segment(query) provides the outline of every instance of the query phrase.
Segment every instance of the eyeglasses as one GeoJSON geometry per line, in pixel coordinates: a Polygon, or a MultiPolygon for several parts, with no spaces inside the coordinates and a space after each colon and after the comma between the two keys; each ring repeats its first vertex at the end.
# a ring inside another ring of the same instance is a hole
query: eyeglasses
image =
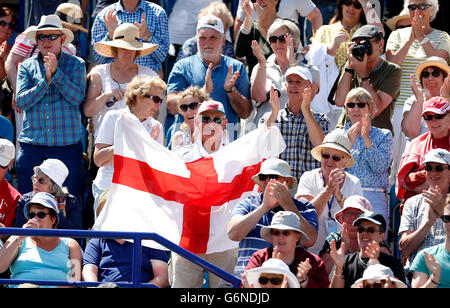
{"type": "Polygon", "coordinates": [[[421,3],[419,4],[412,4],[408,5],[408,9],[414,11],[418,9],[422,11],[423,11],[432,6],[433,5],[425,3],[421,3]]]}
{"type": "Polygon", "coordinates": [[[181,111],[185,112],[189,109],[194,110],[196,110],[199,104],[199,102],[193,102],[189,104],[182,104],[179,106],[181,110],[181,111]]]}
{"type": "Polygon", "coordinates": [[[450,223],[450,215],[444,215],[440,216],[441,220],[445,223],[450,223]]]}
{"type": "Polygon", "coordinates": [[[349,0],[344,0],[343,3],[344,5],[348,6],[352,5],[357,9],[362,9],[362,5],[359,3],[361,2],[349,0]]]}
{"type": "Polygon", "coordinates": [[[384,288],[382,287],[386,284],[386,280],[382,279],[384,280],[369,282],[371,281],[363,281],[363,288],[384,288]]]}
{"type": "Polygon", "coordinates": [[[273,44],[277,42],[278,40],[280,43],[284,43],[286,41],[285,36],[286,35],[282,35],[278,36],[270,36],[269,38],[269,42],[273,44]]]}
{"type": "Polygon", "coordinates": [[[47,212],[45,212],[41,211],[37,213],[31,212],[29,212],[27,216],[28,216],[28,219],[32,219],[37,216],[39,219],[43,219],[44,218],[51,213],[47,212]]]}
{"type": "Polygon", "coordinates": [[[448,169],[441,165],[438,165],[433,168],[433,166],[429,164],[426,164],[424,169],[429,172],[433,171],[433,169],[437,172],[441,172],[446,169],[448,169]]]}
{"type": "Polygon", "coordinates": [[[217,124],[221,124],[223,121],[223,119],[222,118],[217,116],[218,117],[202,116],[202,121],[205,125],[206,124],[213,122],[217,124]]]}
{"type": "Polygon", "coordinates": [[[11,23],[7,23],[6,21],[2,20],[0,20],[0,26],[3,27],[7,27],[11,30],[14,30],[16,25],[11,23]]]}
{"type": "Polygon", "coordinates": [[[364,232],[371,234],[372,234],[376,232],[380,232],[379,230],[374,227],[370,227],[366,228],[362,227],[358,227],[357,230],[358,233],[366,233],[364,232]]]}
{"type": "Polygon", "coordinates": [[[162,103],[162,98],[161,98],[158,96],[156,96],[145,94],[144,97],[151,99],[155,102],[153,103],[158,103],[156,104],[162,103]]]}
{"type": "Polygon", "coordinates": [[[433,119],[433,118],[437,120],[442,119],[448,114],[446,113],[442,114],[427,114],[423,115],[423,119],[427,121],[429,121],[433,119]]]}
{"type": "Polygon", "coordinates": [[[272,230],[271,233],[273,236],[278,236],[282,235],[286,237],[291,235],[292,231],[288,230],[272,230]]]}
{"type": "Polygon", "coordinates": [[[259,174],[258,177],[260,181],[265,181],[268,179],[266,178],[273,179],[277,180],[279,176],[277,175],[272,174],[268,175],[264,174],[259,174]]]}
{"type": "Polygon", "coordinates": [[[431,75],[436,78],[440,76],[442,71],[438,69],[434,69],[432,72],[428,71],[423,71],[421,74],[421,78],[427,78],[431,76],[429,75],[431,75]]]}
{"type": "Polygon", "coordinates": [[[355,106],[356,106],[361,109],[365,108],[368,104],[366,103],[360,102],[356,103],[354,102],[350,102],[345,105],[349,108],[355,108],[355,106]]]}
{"type": "Polygon", "coordinates": [[[44,41],[46,39],[52,41],[54,41],[62,35],[60,34],[50,34],[46,35],[42,34],[37,34],[36,37],[37,40],[40,41],[44,41]]]}
{"type": "Polygon", "coordinates": [[[283,280],[282,278],[274,277],[270,278],[268,277],[260,276],[258,280],[259,284],[261,285],[265,285],[270,281],[271,284],[274,285],[279,285],[281,284],[283,280]]]}
{"type": "Polygon", "coordinates": [[[342,161],[340,160],[344,157],[333,155],[331,155],[327,153],[321,153],[321,157],[324,159],[328,160],[331,157],[333,161],[337,162],[342,161]]]}
{"type": "Polygon", "coordinates": [[[42,177],[38,177],[35,175],[34,174],[31,178],[31,179],[33,183],[38,182],[40,184],[46,184],[47,182],[47,180],[46,179],[42,177]]]}

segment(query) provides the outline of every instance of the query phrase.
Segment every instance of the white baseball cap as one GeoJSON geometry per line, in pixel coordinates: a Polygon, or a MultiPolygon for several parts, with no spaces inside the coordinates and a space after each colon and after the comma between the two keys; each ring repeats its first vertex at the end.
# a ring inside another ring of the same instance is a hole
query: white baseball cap
{"type": "Polygon", "coordinates": [[[450,152],[442,148],[437,148],[429,151],[425,156],[423,164],[424,163],[432,162],[446,165],[450,165],[450,152]]]}
{"type": "Polygon", "coordinates": [[[61,161],[57,159],[47,159],[39,166],[33,168],[38,168],[54,182],[59,186],[62,188],[63,184],[69,173],[69,172],[65,164],[61,161]]]}
{"type": "Polygon", "coordinates": [[[286,77],[293,74],[298,76],[302,78],[311,82],[313,81],[313,79],[311,73],[307,68],[300,66],[295,66],[291,67],[286,71],[285,76],[286,77]]]}
{"type": "Polygon", "coordinates": [[[0,166],[4,167],[8,166],[11,161],[15,158],[15,147],[13,143],[6,139],[0,139],[0,166]]]}
{"type": "Polygon", "coordinates": [[[219,17],[212,15],[208,15],[203,17],[198,21],[197,26],[197,31],[203,28],[209,28],[217,31],[222,34],[224,34],[224,26],[222,21],[219,17]]]}
{"type": "Polygon", "coordinates": [[[225,111],[223,104],[217,101],[211,100],[207,100],[209,101],[204,101],[200,106],[197,112],[197,115],[199,115],[204,112],[210,110],[214,110],[219,112],[225,115],[226,114],[225,111]]]}

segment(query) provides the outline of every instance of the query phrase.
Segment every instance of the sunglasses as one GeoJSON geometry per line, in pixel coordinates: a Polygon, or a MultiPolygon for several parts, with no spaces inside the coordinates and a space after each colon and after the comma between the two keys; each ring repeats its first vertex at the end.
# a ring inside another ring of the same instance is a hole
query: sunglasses
{"type": "Polygon", "coordinates": [[[261,285],[265,285],[270,281],[271,284],[276,285],[280,285],[282,283],[283,279],[275,277],[270,278],[262,276],[260,276],[258,280],[258,281],[260,284],[261,285]]]}
{"type": "Polygon", "coordinates": [[[359,3],[361,2],[349,0],[344,0],[342,3],[347,6],[353,5],[356,9],[362,9],[362,5],[359,3]]]}
{"type": "Polygon", "coordinates": [[[363,288],[383,288],[386,282],[386,280],[382,280],[378,281],[371,282],[367,281],[363,281],[363,288]]]}
{"type": "Polygon", "coordinates": [[[433,166],[428,164],[426,164],[424,169],[429,172],[433,171],[433,169],[437,172],[441,172],[446,169],[448,169],[441,165],[438,165],[433,168],[433,166]]]}
{"type": "Polygon", "coordinates": [[[42,34],[38,34],[37,33],[36,38],[39,41],[43,41],[47,39],[47,40],[54,41],[60,37],[62,35],[60,34],[50,34],[46,35],[42,34]]]}
{"type": "Polygon", "coordinates": [[[450,215],[444,215],[440,216],[441,220],[445,223],[450,223],[450,215]]]}
{"type": "Polygon", "coordinates": [[[182,104],[179,106],[181,110],[181,111],[185,112],[189,109],[194,110],[196,110],[199,104],[199,102],[193,102],[189,104],[182,104]]]}
{"type": "Polygon", "coordinates": [[[357,102],[359,103],[352,102],[350,102],[346,104],[348,108],[355,108],[355,106],[356,106],[361,109],[366,108],[364,107],[368,104],[367,103],[357,102]]]}
{"type": "Polygon", "coordinates": [[[291,235],[292,232],[289,230],[272,230],[271,233],[274,236],[278,236],[282,235],[286,237],[290,235],[291,235]]]}
{"type": "Polygon", "coordinates": [[[51,213],[41,211],[37,213],[32,212],[28,213],[27,217],[29,218],[27,219],[32,219],[37,216],[39,219],[43,219],[44,218],[51,213]]]}
{"type": "Polygon", "coordinates": [[[217,116],[218,117],[202,116],[202,121],[205,125],[206,124],[213,122],[217,124],[221,124],[223,121],[223,119],[222,118],[217,116]]]}
{"type": "Polygon", "coordinates": [[[276,180],[278,179],[278,175],[270,174],[272,175],[260,174],[259,173],[258,177],[260,181],[266,181],[268,177],[270,179],[274,179],[276,180]]]}
{"type": "Polygon", "coordinates": [[[107,101],[105,104],[107,107],[111,107],[119,100],[115,97],[113,97],[112,100],[107,101]]]}
{"type": "Polygon", "coordinates": [[[366,233],[364,232],[371,234],[375,233],[376,232],[380,232],[377,228],[373,227],[363,228],[365,227],[358,227],[357,230],[358,233],[366,233]]]}
{"type": "Polygon", "coordinates": [[[429,121],[433,119],[433,118],[437,120],[442,119],[448,114],[444,113],[446,114],[427,114],[423,115],[423,119],[427,121],[429,121]]]}
{"type": "Polygon", "coordinates": [[[270,36],[269,38],[269,42],[273,44],[277,42],[278,40],[280,43],[284,43],[286,41],[285,36],[286,35],[282,35],[278,36],[270,36]]]}
{"type": "Polygon", "coordinates": [[[162,98],[161,98],[158,96],[156,96],[145,94],[144,97],[148,98],[153,100],[155,104],[156,103],[158,104],[162,103],[162,98]]]}
{"type": "Polygon", "coordinates": [[[412,27],[409,25],[398,25],[397,24],[396,29],[401,29],[409,27],[412,27]]]}
{"type": "Polygon", "coordinates": [[[7,23],[6,21],[2,20],[0,20],[0,26],[3,27],[7,27],[11,30],[14,30],[16,25],[11,23],[7,23]]]}
{"type": "Polygon", "coordinates": [[[36,182],[38,182],[40,184],[46,184],[47,182],[47,180],[42,177],[38,177],[35,175],[34,174],[31,178],[33,183],[36,182]]]}
{"type": "Polygon", "coordinates": [[[430,76],[431,75],[436,78],[440,76],[442,71],[440,70],[433,70],[432,72],[428,71],[425,71],[421,73],[421,78],[429,78],[430,76]]]}
{"type": "Polygon", "coordinates": [[[414,11],[418,9],[422,11],[423,11],[432,6],[431,4],[421,3],[419,4],[412,4],[408,5],[408,9],[412,11],[414,11]]]}
{"type": "Polygon", "coordinates": [[[321,153],[321,157],[324,159],[328,160],[331,157],[333,161],[337,162],[342,161],[340,160],[344,157],[339,156],[331,155],[327,153],[321,153]]]}

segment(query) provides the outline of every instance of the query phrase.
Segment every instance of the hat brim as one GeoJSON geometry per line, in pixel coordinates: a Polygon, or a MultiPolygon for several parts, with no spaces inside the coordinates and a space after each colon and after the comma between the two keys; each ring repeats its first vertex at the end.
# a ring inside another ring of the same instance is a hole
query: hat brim
{"type": "Polygon", "coordinates": [[[332,149],[337,150],[343,153],[346,159],[346,163],[345,167],[348,168],[353,166],[354,164],[354,160],[352,155],[343,147],[337,144],[331,143],[326,143],[316,147],[311,150],[311,154],[313,158],[320,162],[321,162],[322,159],[321,154],[322,149],[332,149]]]}
{"type": "Polygon", "coordinates": [[[25,37],[31,41],[32,43],[37,44],[36,37],[37,32],[40,31],[60,31],[64,34],[66,38],[62,45],[66,45],[72,42],[74,38],[74,35],[72,31],[68,29],[64,28],[55,28],[51,27],[43,28],[39,28],[39,30],[37,26],[31,26],[25,30],[24,33],[25,37]]]}
{"type": "MultiPolygon", "coordinates": [[[[384,280],[387,278],[384,276],[377,276],[379,277],[369,278],[361,278],[356,281],[355,282],[351,287],[352,288],[361,288],[364,281],[369,280],[373,280],[377,281],[384,280]]],[[[394,283],[395,283],[397,288],[407,288],[406,284],[394,277],[390,277],[390,280],[394,283]]]]}
{"type": "Polygon", "coordinates": [[[357,206],[352,206],[350,205],[346,207],[335,213],[334,218],[339,224],[343,225],[343,215],[345,211],[345,210],[350,209],[355,209],[359,210],[363,212],[367,212],[367,210],[357,206]]]}
{"type": "Polygon", "coordinates": [[[397,23],[399,20],[406,19],[410,19],[410,15],[398,15],[391,18],[386,21],[386,25],[388,26],[391,31],[395,31],[397,28],[397,23]]]}
{"type": "Polygon", "coordinates": [[[246,278],[247,276],[247,280],[251,285],[252,283],[255,288],[260,288],[259,280],[258,282],[261,273],[280,274],[282,275],[287,274],[287,279],[289,287],[290,288],[300,288],[300,284],[299,284],[298,280],[292,272],[286,272],[275,267],[265,267],[261,266],[261,267],[254,268],[247,271],[246,278]]]}
{"type": "Polygon", "coordinates": [[[61,21],[63,25],[67,27],[71,27],[77,30],[79,30],[85,33],[88,33],[88,30],[85,28],[79,25],[70,23],[63,21],[61,21]]]}
{"type": "MultiPolygon", "coordinates": [[[[289,178],[291,178],[291,182],[289,186],[287,187],[290,189],[295,188],[297,184],[297,180],[296,178],[289,175],[284,175],[278,172],[274,171],[270,173],[273,174],[289,178]]],[[[259,175],[264,173],[259,172],[259,173],[253,176],[252,179],[257,185],[262,186],[262,185],[259,179],[259,175]]]]}
{"type": "MultiPolygon", "coordinates": [[[[428,67],[433,66],[437,67],[444,71],[446,74],[450,73],[450,67],[447,65],[441,62],[432,60],[429,61],[425,60],[417,66],[416,71],[416,75],[417,81],[420,81],[420,77],[423,70],[428,67]]],[[[444,78],[446,77],[445,75],[444,78]]]]}
{"type": "MultiPolygon", "coordinates": [[[[309,237],[302,231],[298,229],[284,225],[272,225],[268,226],[265,226],[261,228],[260,233],[261,238],[262,238],[266,241],[271,244],[273,244],[273,237],[271,233],[272,228],[273,229],[282,230],[292,230],[297,232],[301,234],[307,240],[309,240],[309,237]]],[[[301,244],[302,240],[301,239],[297,245],[298,247],[302,246],[301,244]]]]}
{"type": "Polygon", "coordinates": [[[115,56],[114,51],[113,53],[113,48],[120,48],[129,50],[133,50],[137,51],[137,57],[140,57],[148,55],[155,51],[159,46],[158,44],[147,43],[135,41],[134,42],[130,42],[123,40],[112,40],[114,41],[97,42],[94,46],[96,52],[101,55],[105,57],[114,58],[115,56]]]}

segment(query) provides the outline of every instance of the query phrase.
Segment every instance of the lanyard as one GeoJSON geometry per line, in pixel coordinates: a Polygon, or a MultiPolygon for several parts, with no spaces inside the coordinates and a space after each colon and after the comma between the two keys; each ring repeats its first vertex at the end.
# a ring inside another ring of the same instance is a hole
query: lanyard
{"type": "MultiPolygon", "coordinates": [[[[332,204],[334,200],[334,194],[333,194],[331,199],[327,202],[328,208],[328,217],[329,219],[333,219],[331,215],[331,210],[332,204]]],[[[323,173],[323,171],[321,168],[321,173],[324,185],[325,188],[325,181],[323,173]]]]}

